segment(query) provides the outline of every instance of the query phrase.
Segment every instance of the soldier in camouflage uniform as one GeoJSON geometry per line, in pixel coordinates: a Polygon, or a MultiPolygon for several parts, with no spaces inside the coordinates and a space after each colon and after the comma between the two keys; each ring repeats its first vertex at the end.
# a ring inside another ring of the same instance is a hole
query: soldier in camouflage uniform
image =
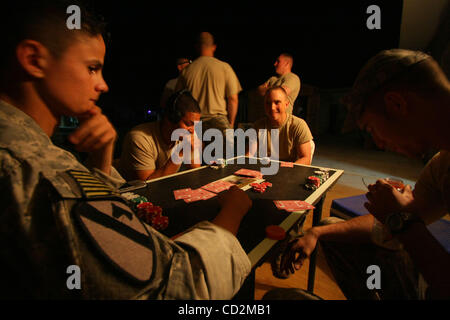
{"type": "Polygon", "coordinates": [[[105,45],[95,19],[83,8],[81,30],[67,30],[66,25],[66,8],[75,2],[40,1],[1,9],[9,13],[8,28],[1,29],[18,31],[1,37],[6,43],[1,61],[2,77],[0,84],[0,189],[1,193],[0,228],[1,298],[176,299],[229,299],[237,292],[250,270],[250,261],[235,237],[239,224],[252,203],[243,191],[233,189],[220,198],[221,210],[213,222],[201,222],[173,241],[139,221],[117,192],[117,187],[125,182],[110,165],[116,134],[114,128],[95,103],[101,93],[108,89],[101,72],[105,50],[105,45]],[[86,166],[79,163],[72,154],[53,145],[50,138],[62,115],[77,116],[82,124],[69,138],[77,150],[90,153],[86,166]],[[77,265],[81,271],[81,288],[70,290],[68,267],[77,265]],[[97,193],[81,186],[83,180],[92,184],[97,193]]]}
{"type": "Polygon", "coordinates": [[[448,123],[450,115],[450,83],[436,61],[428,55],[420,52],[398,49],[384,50],[372,58],[360,72],[350,93],[344,100],[349,107],[350,118],[346,125],[346,131],[357,125],[371,133],[377,146],[408,155],[421,155],[431,147],[441,149],[422,171],[413,191],[409,185],[399,191],[382,179],[368,186],[366,209],[371,213],[345,221],[335,218],[324,220],[321,225],[307,230],[302,237],[292,241],[281,262],[281,270],[290,273],[297,271],[319,242],[337,282],[348,299],[407,299],[450,298],[450,256],[431,234],[425,226],[450,213],[450,133],[448,123]],[[371,264],[380,267],[381,288],[370,288],[367,284],[370,274],[366,271],[371,264]]]}

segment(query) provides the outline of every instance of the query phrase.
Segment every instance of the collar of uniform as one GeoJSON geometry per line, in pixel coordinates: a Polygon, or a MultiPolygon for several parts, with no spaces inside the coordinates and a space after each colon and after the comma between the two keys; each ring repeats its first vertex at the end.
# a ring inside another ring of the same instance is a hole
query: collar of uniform
{"type": "Polygon", "coordinates": [[[41,127],[27,114],[18,108],[0,99],[0,122],[2,119],[7,122],[7,126],[12,127],[16,126],[22,130],[30,130],[34,131],[40,135],[44,139],[48,142],[51,141],[47,134],[43,131],[41,127]]]}

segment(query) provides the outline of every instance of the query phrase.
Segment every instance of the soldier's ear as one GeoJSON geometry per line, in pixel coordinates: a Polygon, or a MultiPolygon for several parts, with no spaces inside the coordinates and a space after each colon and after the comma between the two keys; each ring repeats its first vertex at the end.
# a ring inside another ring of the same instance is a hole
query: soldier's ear
{"type": "Polygon", "coordinates": [[[25,39],[18,44],[16,48],[16,56],[20,66],[23,68],[26,73],[33,77],[38,78],[43,78],[45,74],[45,70],[48,63],[48,59],[50,58],[50,54],[47,48],[37,41],[28,39],[25,39]]]}
{"type": "Polygon", "coordinates": [[[394,91],[389,91],[384,94],[384,100],[387,114],[396,118],[403,118],[408,115],[409,111],[408,103],[402,94],[398,92],[394,91]]]}

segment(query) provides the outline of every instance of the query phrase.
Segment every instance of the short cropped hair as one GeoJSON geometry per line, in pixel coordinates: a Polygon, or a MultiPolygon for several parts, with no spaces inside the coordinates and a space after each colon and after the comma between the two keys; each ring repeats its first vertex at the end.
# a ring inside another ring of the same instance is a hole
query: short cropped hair
{"type": "Polygon", "coordinates": [[[288,99],[288,95],[285,89],[281,86],[272,86],[274,87],[269,87],[266,92],[264,98],[264,100],[269,96],[272,91],[278,90],[282,92],[285,97],[285,99],[288,99]]]}
{"type": "Polygon", "coordinates": [[[431,57],[413,66],[408,72],[398,77],[393,79],[382,86],[380,90],[385,92],[389,90],[400,89],[408,90],[417,92],[425,96],[435,95],[446,81],[446,75],[435,60],[435,59],[431,57]]]}
{"type": "Polygon", "coordinates": [[[356,127],[356,123],[363,114],[365,109],[369,106],[376,106],[380,112],[384,111],[384,103],[380,103],[383,99],[384,94],[389,91],[414,92],[426,98],[432,98],[448,90],[448,79],[436,61],[426,53],[402,49],[391,49],[381,51],[370,59],[360,71],[356,80],[352,88],[347,95],[343,97],[342,102],[347,105],[348,109],[347,118],[344,125],[343,131],[349,131],[356,127]]]}
{"type": "Polygon", "coordinates": [[[279,54],[284,57],[289,59],[290,61],[291,66],[292,66],[294,61],[293,56],[292,54],[286,52],[279,54]]]}
{"type": "Polygon", "coordinates": [[[100,35],[104,36],[106,25],[103,18],[90,7],[79,0],[42,0],[34,1],[12,0],[5,0],[0,5],[0,12],[5,13],[2,17],[0,33],[0,39],[2,39],[2,44],[0,65],[3,66],[10,62],[15,53],[15,50],[18,44],[25,39],[29,39],[37,41],[43,44],[50,52],[56,58],[60,57],[73,41],[77,37],[81,35],[95,36],[100,35]],[[67,13],[67,8],[72,5],[76,5],[80,7],[80,11],[81,29],[76,29],[72,30],[67,27],[67,20],[72,13],[67,13]]]}
{"type": "Polygon", "coordinates": [[[164,109],[163,115],[173,123],[178,122],[188,112],[198,113],[201,114],[201,110],[199,104],[196,99],[192,96],[191,92],[185,89],[175,92],[175,93],[170,96],[164,109]]]}
{"type": "Polygon", "coordinates": [[[208,32],[201,32],[198,36],[197,41],[197,45],[201,47],[202,46],[211,46],[215,44],[214,38],[212,34],[208,32]]]}

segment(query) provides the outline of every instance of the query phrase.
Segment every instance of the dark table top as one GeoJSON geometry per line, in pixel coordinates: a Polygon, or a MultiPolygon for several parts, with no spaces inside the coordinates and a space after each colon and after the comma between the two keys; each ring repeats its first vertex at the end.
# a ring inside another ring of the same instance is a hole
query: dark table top
{"type": "MultiPolygon", "coordinates": [[[[264,175],[264,179],[272,183],[273,187],[268,187],[264,193],[257,193],[250,189],[246,191],[253,202],[252,207],[242,221],[237,236],[245,252],[249,253],[265,239],[265,228],[269,225],[281,225],[287,232],[294,224],[282,225],[287,218],[295,214],[286,211],[277,209],[273,200],[306,200],[313,205],[319,201],[321,197],[341,175],[343,171],[333,169],[329,171],[330,178],[317,190],[307,190],[304,186],[307,177],[314,174],[318,167],[295,165],[294,168],[280,167],[277,175],[264,175]]],[[[161,232],[169,237],[179,234],[200,221],[211,220],[216,216],[220,209],[217,196],[207,200],[201,200],[196,202],[186,203],[181,199],[176,201],[173,194],[174,190],[186,188],[197,189],[207,184],[231,175],[241,168],[257,170],[264,166],[260,164],[250,164],[244,164],[231,163],[225,167],[217,170],[207,167],[186,171],[158,179],[148,181],[147,188],[139,189],[134,192],[145,196],[150,202],[163,208],[163,215],[169,216],[169,226],[161,232]]],[[[302,217],[297,213],[296,218],[291,221],[296,222],[302,217]]]]}

